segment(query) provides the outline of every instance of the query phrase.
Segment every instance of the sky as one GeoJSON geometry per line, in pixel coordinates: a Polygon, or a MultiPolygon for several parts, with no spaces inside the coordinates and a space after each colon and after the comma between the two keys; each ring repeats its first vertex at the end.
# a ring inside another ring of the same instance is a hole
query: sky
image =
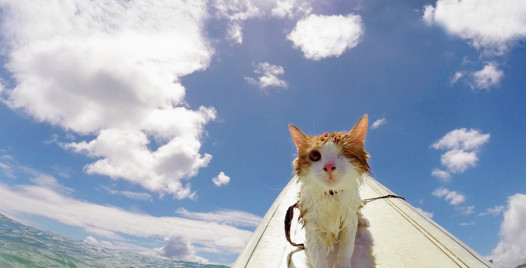
{"type": "Polygon", "coordinates": [[[140,252],[165,258],[206,263],[232,264],[279,193],[293,176],[291,163],[296,151],[287,127],[290,122],[309,135],[349,130],[364,113],[370,120],[365,149],[371,154],[372,176],[499,267],[510,267],[526,262],[526,138],[526,2],[519,0],[431,0],[427,1],[345,0],[300,1],[296,0],[120,1],[60,1],[0,0],[0,212],[19,221],[95,245],[140,252]]]}

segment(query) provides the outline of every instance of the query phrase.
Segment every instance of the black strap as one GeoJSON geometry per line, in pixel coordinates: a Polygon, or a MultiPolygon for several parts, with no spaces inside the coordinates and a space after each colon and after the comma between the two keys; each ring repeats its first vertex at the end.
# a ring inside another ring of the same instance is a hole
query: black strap
{"type": "Polygon", "coordinates": [[[369,202],[381,199],[392,198],[396,198],[401,199],[405,201],[405,198],[403,197],[391,194],[387,195],[378,197],[364,199],[363,198],[361,207],[365,206],[369,202]]]}
{"type": "Polygon", "coordinates": [[[292,242],[290,236],[291,222],[294,216],[294,208],[297,208],[298,206],[298,202],[295,203],[295,204],[289,207],[286,213],[285,219],[284,224],[285,222],[285,233],[287,241],[293,246],[297,247],[301,249],[305,249],[304,244],[299,244],[292,242]]]}

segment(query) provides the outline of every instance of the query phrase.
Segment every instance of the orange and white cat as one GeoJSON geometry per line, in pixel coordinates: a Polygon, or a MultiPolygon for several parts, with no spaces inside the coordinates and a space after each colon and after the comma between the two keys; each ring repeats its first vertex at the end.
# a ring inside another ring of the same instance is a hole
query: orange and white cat
{"type": "Polygon", "coordinates": [[[371,251],[372,239],[368,230],[369,222],[359,213],[362,202],[359,192],[359,188],[363,182],[363,176],[371,171],[368,162],[369,155],[364,150],[365,137],[367,132],[368,118],[365,114],[353,128],[350,132],[344,133],[337,132],[318,136],[309,136],[305,134],[295,126],[289,125],[292,138],[298,150],[297,157],[293,163],[300,187],[298,207],[300,211],[300,218],[305,230],[305,248],[308,260],[312,267],[316,268],[343,267],[353,267],[357,268],[374,267],[374,258],[371,251]]]}

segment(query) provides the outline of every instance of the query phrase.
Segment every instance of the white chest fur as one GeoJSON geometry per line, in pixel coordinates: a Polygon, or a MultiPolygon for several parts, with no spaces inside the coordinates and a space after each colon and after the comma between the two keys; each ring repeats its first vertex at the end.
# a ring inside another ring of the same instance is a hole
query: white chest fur
{"type": "Polygon", "coordinates": [[[361,200],[357,189],[342,190],[335,192],[331,195],[329,192],[311,189],[308,187],[302,187],[299,206],[302,213],[302,222],[306,230],[307,239],[307,243],[321,243],[327,252],[331,251],[334,245],[340,241],[341,236],[351,232],[355,232],[358,221],[358,211],[361,200]]]}

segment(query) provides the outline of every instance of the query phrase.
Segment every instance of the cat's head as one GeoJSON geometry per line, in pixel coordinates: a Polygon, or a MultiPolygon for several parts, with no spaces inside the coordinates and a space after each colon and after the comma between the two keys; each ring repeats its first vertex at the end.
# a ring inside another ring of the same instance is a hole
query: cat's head
{"type": "Polygon", "coordinates": [[[323,134],[319,136],[309,136],[305,134],[295,126],[289,125],[292,138],[298,150],[297,157],[293,162],[295,173],[302,179],[307,180],[320,185],[327,189],[334,189],[343,188],[350,183],[355,186],[356,177],[361,181],[362,174],[366,173],[370,173],[371,169],[367,161],[369,156],[364,149],[365,136],[367,132],[368,118],[365,114],[350,131],[346,133],[342,133],[336,132],[323,134]]]}

